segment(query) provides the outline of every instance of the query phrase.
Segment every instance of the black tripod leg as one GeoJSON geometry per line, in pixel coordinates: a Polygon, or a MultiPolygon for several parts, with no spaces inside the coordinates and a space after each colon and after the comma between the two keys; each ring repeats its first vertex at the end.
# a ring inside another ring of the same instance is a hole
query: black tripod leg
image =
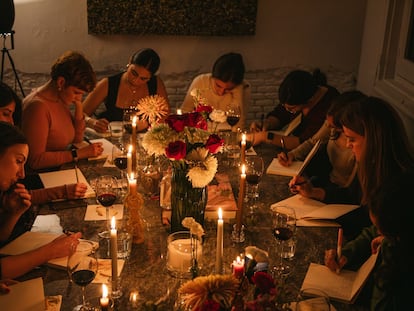
{"type": "MultiPolygon", "coordinates": [[[[6,52],[8,56],[13,71],[16,79],[18,83],[19,87],[23,97],[25,97],[25,96],[22,85],[18,77],[18,76],[17,72],[15,68],[14,62],[8,50],[6,48],[6,52]]],[[[4,55],[3,56],[4,58],[4,55]]]]}

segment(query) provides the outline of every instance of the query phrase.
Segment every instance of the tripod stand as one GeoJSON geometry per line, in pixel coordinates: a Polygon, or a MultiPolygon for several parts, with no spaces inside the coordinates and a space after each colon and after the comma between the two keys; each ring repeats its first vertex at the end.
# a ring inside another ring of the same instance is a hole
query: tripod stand
{"type": "Polygon", "coordinates": [[[25,97],[25,96],[22,85],[19,79],[15,66],[14,62],[11,56],[9,51],[10,49],[13,50],[14,48],[14,31],[12,31],[8,33],[2,33],[0,34],[3,39],[2,57],[1,66],[1,70],[0,81],[3,81],[5,55],[7,55],[13,71],[14,73],[15,78],[18,84],[23,97],[25,97]],[[6,46],[6,39],[9,35],[11,38],[11,48],[9,49],[6,46]]]}

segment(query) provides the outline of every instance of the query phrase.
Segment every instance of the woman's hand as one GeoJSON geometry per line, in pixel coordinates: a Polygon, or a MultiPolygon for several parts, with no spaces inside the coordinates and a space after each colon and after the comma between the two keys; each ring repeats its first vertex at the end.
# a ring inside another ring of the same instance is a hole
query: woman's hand
{"type": "Polygon", "coordinates": [[[82,236],[80,232],[79,232],[69,235],[62,235],[55,239],[53,241],[43,247],[46,247],[48,251],[48,259],[46,260],[51,260],[51,259],[69,256],[76,248],[79,243],[79,240],[82,236]]]}
{"type": "Polygon", "coordinates": [[[87,185],[83,183],[78,183],[74,184],[71,184],[67,185],[67,199],[76,199],[83,198],[85,195],[87,189],[87,185]]]}
{"type": "Polygon", "coordinates": [[[14,280],[8,279],[4,279],[6,280],[0,280],[0,295],[3,295],[9,293],[11,289],[10,288],[9,286],[12,285],[19,283],[19,282],[14,280]]]}
{"type": "Polygon", "coordinates": [[[378,249],[382,243],[384,237],[385,236],[381,235],[375,238],[371,241],[371,250],[372,254],[376,254],[378,251],[378,249]]]}
{"type": "Polygon", "coordinates": [[[280,152],[277,156],[279,162],[282,166],[286,166],[287,167],[291,165],[294,160],[294,155],[291,153],[280,152]]]}
{"type": "Polygon", "coordinates": [[[28,191],[23,184],[16,183],[13,190],[9,191],[3,198],[3,202],[4,210],[10,214],[21,215],[31,206],[31,196],[28,191]]]}
{"type": "Polygon", "coordinates": [[[85,147],[78,149],[77,152],[79,159],[90,158],[100,156],[103,152],[103,144],[100,142],[96,142],[98,143],[93,143],[85,147]]]}
{"type": "Polygon", "coordinates": [[[91,124],[93,122],[92,128],[97,132],[100,133],[105,133],[109,131],[109,121],[104,118],[100,119],[90,119],[91,121],[90,120],[91,124]]]}
{"type": "Polygon", "coordinates": [[[337,252],[336,249],[330,249],[325,251],[325,255],[324,262],[325,264],[330,270],[338,273],[344,266],[347,262],[347,258],[346,257],[342,255],[338,260],[337,256],[337,252]]]}

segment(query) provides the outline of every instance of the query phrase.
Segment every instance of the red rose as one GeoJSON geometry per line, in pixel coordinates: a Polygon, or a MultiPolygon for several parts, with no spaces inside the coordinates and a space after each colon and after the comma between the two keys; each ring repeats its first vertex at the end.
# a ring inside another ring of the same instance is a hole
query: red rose
{"type": "Polygon", "coordinates": [[[275,286],[274,281],[271,275],[265,272],[259,271],[253,275],[252,280],[258,289],[262,294],[266,293],[270,293],[275,286]]]}
{"type": "Polygon", "coordinates": [[[181,132],[187,124],[187,115],[185,114],[183,115],[169,115],[166,119],[165,121],[170,127],[171,128],[177,132],[181,132]]]}
{"type": "Polygon", "coordinates": [[[210,135],[206,143],[206,147],[209,151],[210,153],[214,154],[220,151],[222,147],[224,144],[224,140],[220,138],[217,134],[213,134],[211,135],[210,135]]]}
{"type": "Polygon", "coordinates": [[[186,144],[182,141],[174,141],[176,142],[171,142],[166,149],[166,156],[171,159],[178,160],[182,159],[185,157],[186,153],[186,144]]]}
{"type": "Polygon", "coordinates": [[[206,112],[204,113],[210,114],[213,110],[211,106],[205,105],[199,105],[196,107],[196,111],[201,113],[206,112]]]}

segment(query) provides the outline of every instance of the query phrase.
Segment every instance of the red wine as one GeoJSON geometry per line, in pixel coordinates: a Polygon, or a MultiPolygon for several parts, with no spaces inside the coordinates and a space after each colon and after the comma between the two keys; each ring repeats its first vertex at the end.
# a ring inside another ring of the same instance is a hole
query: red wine
{"type": "Polygon", "coordinates": [[[288,240],[293,236],[293,232],[291,229],[283,227],[278,227],[273,229],[273,234],[276,239],[284,241],[288,240]]]}
{"type": "Polygon", "coordinates": [[[260,177],[259,175],[255,174],[246,174],[246,180],[248,184],[253,185],[257,185],[259,183],[260,177]]]}
{"type": "Polygon", "coordinates": [[[234,126],[235,125],[239,122],[240,118],[240,116],[236,116],[232,115],[231,116],[227,116],[227,122],[230,126],[234,126]]]}
{"type": "Polygon", "coordinates": [[[127,169],[127,157],[118,157],[114,159],[114,163],[118,169],[123,170],[127,169]]]}
{"type": "Polygon", "coordinates": [[[116,200],[116,195],[111,193],[104,193],[100,195],[99,194],[97,198],[101,205],[102,205],[105,207],[109,207],[113,205],[113,204],[116,200]]]}
{"type": "MultiPolygon", "coordinates": [[[[250,149],[252,146],[252,142],[251,141],[247,141],[246,139],[246,150],[250,149]]],[[[239,144],[241,148],[241,141],[239,144]]]]}
{"type": "Polygon", "coordinates": [[[79,270],[72,273],[72,279],[74,282],[76,284],[80,286],[85,286],[92,282],[95,277],[95,273],[93,271],[89,270],[79,270]]]}

